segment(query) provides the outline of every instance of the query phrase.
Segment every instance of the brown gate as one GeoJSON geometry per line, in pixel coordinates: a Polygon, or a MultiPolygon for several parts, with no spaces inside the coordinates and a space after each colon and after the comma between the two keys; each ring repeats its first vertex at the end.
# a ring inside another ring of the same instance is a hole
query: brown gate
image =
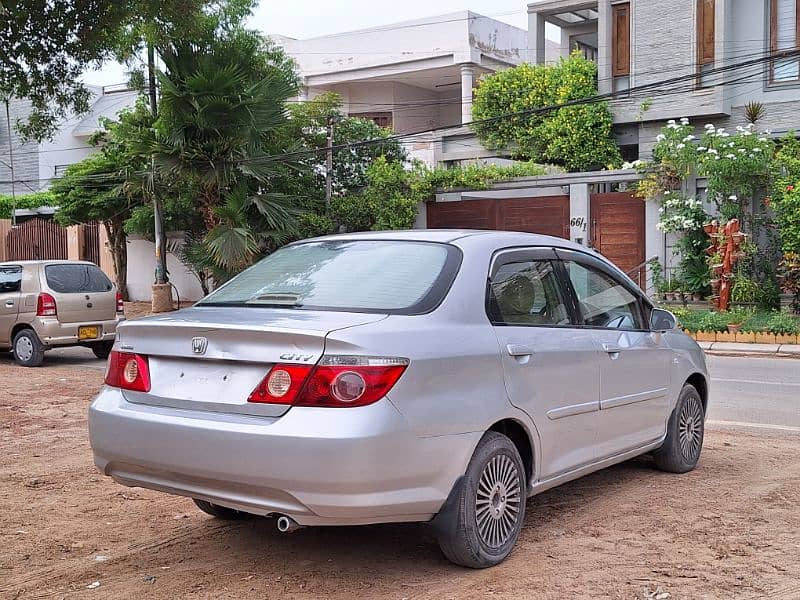
{"type": "Polygon", "coordinates": [[[641,286],[645,283],[646,269],[643,265],[645,258],[645,204],[643,200],[628,192],[595,193],[590,196],[591,241],[594,248],[615,264],[641,286]]]}
{"type": "Polygon", "coordinates": [[[8,260],[31,260],[64,259],[68,258],[66,229],[49,220],[34,218],[23,223],[9,232],[6,241],[7,254],[8,260]]]}
{"type": "Polygon", "coordinates": [[[91,223],[85,224],[81,227],[82,243],[82,259],[93,263],[99,266],[100,262],[99,225],[96,221],[91,223]]]}
{"type": "Polygon", "coordinates": [[[448,202],[431,202],[427,204],[427,228],[445,228],[488,229],[534,233],[569,238],[569,196],[556,196],[521,198],[467,200],[448,202]]]}

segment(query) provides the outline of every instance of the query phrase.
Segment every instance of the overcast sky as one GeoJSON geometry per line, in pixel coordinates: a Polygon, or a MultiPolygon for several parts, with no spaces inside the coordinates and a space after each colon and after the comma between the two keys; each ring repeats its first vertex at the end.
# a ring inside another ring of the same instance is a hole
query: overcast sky
{"type": "MultiPolygon", "coordinates": [[[[248,24],[266,33],[279,34],[300,39],[370,27],[419,18],[425,18],[468,9],[527,30],[527,3],[523,0],[407,0],[389,2],[385,0],[335,0],[331,2],[323,2],[303,0],[262,0],[248,24]]],[[[123,83],[126,78],[124,70],[120,65],[113,64],[84,75],[86,83],[97,85],[107,85],[123,83]]]]}

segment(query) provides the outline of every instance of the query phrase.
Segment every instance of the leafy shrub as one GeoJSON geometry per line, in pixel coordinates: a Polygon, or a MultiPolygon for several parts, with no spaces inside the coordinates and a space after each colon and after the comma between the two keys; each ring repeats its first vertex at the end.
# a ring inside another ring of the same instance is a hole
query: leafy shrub
{"type": "Polygon", "coordinates": [[[513,147],[520,156],[541,162],[551,162],[564,166],[571,171],[592,170],[621,164],[621,156],[612,134],[612,116],[607,102],[596,102],[566,106],[554,110],[535,112],[539,108],[563,104],[592,97],[597,94],[597,69],[595,63],[584,58],[578,52],[554,65],[533,65],[528,63],[484,77],[477,88],[473,105],[473,120],[490,122],[474,124],[474,128],[482,143],[491,149],[513,147]]]}
{"type": "Polygon", "coordinates": [[[800,331],[800,323],[796,318],[784,313],[774,313],[769,319],[766,324],[766,330],[774,334],[778,334],[797,335],[800,331]]]}
{"type": "Polygon", "coordinates": [[[719,332],[724,332],[728,330],[728,325],[731,321],[726,313],[714,312],[701,312],[696,323],[698,331],[719,332]]]}
{"type": "Polygon", "coordinates": [[[0,195],[0,219],[11,219],[14,206],[17,209],[33,209],[45,206],[57,206],[57,201],[55,195],[47,190],[43,192],[39,192],[27,194],[17,194],[15,203],[10,195],[0,195]]]}

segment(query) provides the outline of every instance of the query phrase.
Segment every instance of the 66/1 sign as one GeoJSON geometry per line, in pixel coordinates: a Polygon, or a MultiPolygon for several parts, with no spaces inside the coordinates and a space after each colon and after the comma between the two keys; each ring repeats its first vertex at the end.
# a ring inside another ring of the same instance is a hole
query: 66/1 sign
{"type": "Polygon", "coordinates": [[[579,229],[585,232],[587,229],[587,221],[586,217],[572,217],[570,220],[570,227],[579,229]]]}

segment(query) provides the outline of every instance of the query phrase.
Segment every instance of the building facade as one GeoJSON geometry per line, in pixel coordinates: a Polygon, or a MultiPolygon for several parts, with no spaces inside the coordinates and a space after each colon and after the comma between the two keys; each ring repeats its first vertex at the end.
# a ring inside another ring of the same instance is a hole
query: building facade
{"type": "Polygon", "coordinates": [[[535,63],[544,62],[544,27],[548,22],[560,27],[562,53],[577,48],[597,62],[599,93],[618,92],[612,103],[616,132],[626,158],[649,157],[663,121],[685,117],[698,126],[709,123],[732,129],[745,123],[745,105],[749,102],[761,102],[766,110],[756,126],[779,135],[800,127],[800,63],[795,56],[770,61],[769,56],[781,51],[790,51],[800,46],[800,8],[795,0],[541,0],[528,4],[530,53],[535,63]]]}

